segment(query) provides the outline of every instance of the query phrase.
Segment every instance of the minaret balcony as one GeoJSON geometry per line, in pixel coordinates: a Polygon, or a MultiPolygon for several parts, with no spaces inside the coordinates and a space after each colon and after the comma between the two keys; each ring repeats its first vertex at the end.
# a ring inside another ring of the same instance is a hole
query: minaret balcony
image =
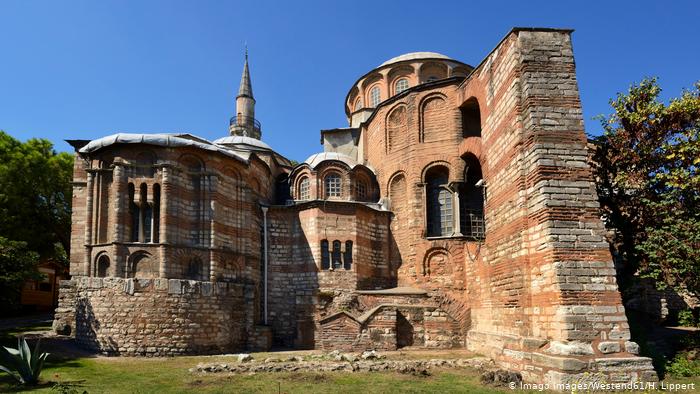
{"type": "Polygon", "coordinates": [[[238,131],[248,131],[247,136],[253,136],[261,134],[261,124],[258,120],[253,117],[242,115],[230,117],[230,129],[238,131]]]}

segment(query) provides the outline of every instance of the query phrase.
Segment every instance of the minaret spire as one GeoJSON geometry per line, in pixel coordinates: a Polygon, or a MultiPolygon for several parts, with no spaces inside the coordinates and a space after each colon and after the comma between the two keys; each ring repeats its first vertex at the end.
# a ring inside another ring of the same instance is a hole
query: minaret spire
{"type": "Polygon", "coordinates": [[[239,88],[238,97],[245,96],[250,97],[248,98],[254,99],[253,94],[252,85],[249,71],[248,58],[248,49],[246,44],[245,51],[245,58],[244,67],[239,88]]]}
{"type": "Polygon", "coordinates": [[[236,100],[236,115],[231,120],[229,130],[231,135],[250,137],[260,139],[261,137],[260,123],[255,118],[255,101],[253,93],[248,60],[248,48],[246,42],[245,49],[245,60],[238,93],[236,100]]]}

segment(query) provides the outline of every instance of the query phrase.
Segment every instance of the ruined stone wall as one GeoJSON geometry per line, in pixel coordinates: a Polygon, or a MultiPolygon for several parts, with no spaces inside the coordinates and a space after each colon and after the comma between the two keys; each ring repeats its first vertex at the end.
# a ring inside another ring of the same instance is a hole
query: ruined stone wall
{"type": "Polygon", "coordinates": [[[179,354],[232,352],[245,349],[253,327],[246,324],[246,314],[251,313],[251,289],[241,284],[234,284],[161,279],[85,278],[73,278],[71,285],[76,295],[75,302],[76,341],[83,346],[109,355],[127,355],[166,356],[179,354]]]}

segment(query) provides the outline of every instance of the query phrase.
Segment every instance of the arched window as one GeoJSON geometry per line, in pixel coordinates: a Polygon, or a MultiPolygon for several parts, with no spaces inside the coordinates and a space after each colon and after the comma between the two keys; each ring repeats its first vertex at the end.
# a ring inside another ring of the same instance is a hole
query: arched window
{"type": "Polygon", "coordinates": [[[159,243],[159,233],[160,211],[160,198],[161,190],[160,185],[156,183],[153,186],[153,218],[152,243],[159,243]]]}
{"type": "Polygon", "coordinates": [[[128,183],[129,205],[129,210],[131,222],[131,227],[130,242],[139,242],[140,222],[141,211],[139,205],[135,199],[135,187],[133,183],[128,183]]]}
{"type": "Polygon", "coordinates": [[[397,80],[395,84],[395,94],[398,94],[408,89],[409,87],[408,81],[406,78],[402,78],[398,80],[397,80]]]}
{"type": "Polygon", "coordinates": [[[131,264],[130,277],[152,279],[159,277],[159,269],[158,260],[153,258],[150,254],[142,252],[138,252],[131,256],[130,255],[131,264]]]}
{"type": "Polygon", "coordinates": [[[476,239],[483,239],[485,235],[484,208],[484,195],[482,171],[478,160],[473,154],[468,154],[462,158],[465,162],[465,182],[459,187],[460,217],[460,230],[463,235],[476,239]]]}
{"type": "Polygon", "coordinates": [[[444,140],[451,138],[450,131],[450,126],[445,115],[447,107],[447,103],[444,97],[439,95],[435,95],[427,98],[423,103],[421,108],[420,131],[419,138],[421,142],[432,142],[444,140]]]}
{"type": "Polygon", "coordinates": [[[379,86],[375,86],[371,89],[370,94],[370,104],[373,108],[377,106],[381,101],[381,97],[380,90],[379,86]]]}
{"type": "Polygon", "coordinates": [[[480,110],[478,102],[475,98],[472,97],[463,104],[460,108],[462,123],[462,132],[463,138],[472,137],[481,137],[481,123],[480,110]]]}
{"type": "Polygon", "coordinates": [[[97,263],[97,277],[107,277],[109,273],[110,261],[109,257],[105,254],[103,254],[98,258],[97,263]]]}
{"type": "Polygon", "coordinates": [[[358,111],[363,108],[362,105],[362,99],[358,97],[356,101],[355,102],[354,110],[357,111],[358,111]]]}
{"type": "Polygon", "coordinates": [[[367,195],[367,184],[362,180],[358,180],[355,184],[355,195],[356,201],[363,201],[366,199],[367,195]]]}
{"type": "Polygon", "coordinates": [[[143,182],[140,187],[140,199],[139,203],[141,208],[140,223],[139,242],[144,243],[151,242],[151,232],[152,228],[153,212],[151,204],[148,203],[147,198],[147,185],[143,182]]]}
{"type": "Polygon", "coordinates": [[[434,76],[430,76],[426,79],[426,83],[428,83],[438,80],[438,77],[434,76]]]}
{"type": "Polygon", "coordinates": [[[324,186],[325,198],[337,197],[341,197],[341,179],[340,175],[335,173],[331,173],[325,177],[324,182],[324,186]]]}
{"type": "Polygon", "coordinates": [[[427,190],[427,236],[449,236],[453,234],[453,212],[452,193],[448,187],[448,172],[446,168],[442,167],[435,167],[430,170],[426,176],[427,190]]]}
{"type": "Polygon", "coordinates": [[[330,263],[329,244],[327,240],[322,240],[321,243],[321,269],[324,270],[328,270],[330,267],[330,263]]]}
{"type": "Polygon", "coordinates": [[[343,265],[341,257],[341,242],[337,240],[335,240],[334,242],[333,240],[332,261],[332,267],[334,270],[339,269],[343,267],[343,265]]]}
{"type": "Polygon", "coordinates": [[[200,258],[196,257],[193,257],[188,260],[186,268],[185,277],[186,279],[195,280],[207,280],[205,273],[204,266],[200,258]]]}
{"type": "Polygon", "coordinates": [[[310,183],[309,178],[305,176],[306,177],[303,177],[299,183],[298,196],[298,200],[307,201],[305,200],[310,200],[310,183]]]}
{"type": "Polygon", "coordinates": [[[352,268],[352,262],[353,258],[352,254],[353,242],[351,241],[346,241],[345,245],[345,249],[343,259],[343,265],[345,270],[351,270],[352,268]]]}

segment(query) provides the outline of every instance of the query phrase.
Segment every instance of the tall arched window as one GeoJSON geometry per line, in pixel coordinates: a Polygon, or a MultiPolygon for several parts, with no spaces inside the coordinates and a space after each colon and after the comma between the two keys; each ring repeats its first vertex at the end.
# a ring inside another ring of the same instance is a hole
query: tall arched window
{"type": "Polygon", "coordinates": [[[335,240],[334,242],[333,240],[332,261],[332,267],[334,270],[339,269],[343,267],[343,264],[341,256],[341,243],[339,240],[335,240]]]}
{"type": "Polygon", "coordinates": [[[398,80],[397,80],[395,84],[394,94],[398,94],[408,89],[409,87],[408,81],[406,78],[402,78],[398,80]]]}
{"type": "Polygon", "coordinates": [[[341,179],[340,175],[335,173],[331,173],[324,178],[324,186],[325,198],[337,197],[341,197],[342,193],[341,183],[341,179]]]}
{"type": "Polygon", "coordinates": [[[141,209],[140,222],[139,242],[145,243],[147,242],[151,242],[151,232],[152,228],[153,212],[151,204],[147,201],[147,185],[143,182],[140,187],[140,201],[139,201],[141,209]]]}
{"type": "Polygon", "coordinates": [[[476,98],[472,97],[463,104],[460,108],[462,123],[462,132],[463,138],[472,137],[481,137],[481,121],[479,104],[476,98]]]}
{"type": "Polygon", "coordinates": [[[352,264],[353,258],[352,254],[353,242],[351,241],[346,241],[345,245],[345,249],[343,259],[343,265],[345,270],[351,270],[352,268],[352,264]]]}
{"type": "Polygon", "coordinates": [[[305,176],[306,177],[303,177],[299,183],[298,194],[298,200],[300,200],[305,201],[310,199],[310,183],[309,178],[305,176]]]}
{"type": "Polygon", "coordinates": [[[375,86],[371,89],[370,94],[370,104],[373,108],[377,106],[381,101],[381,97],[380,90],[379,86],[375,86]]]}
{"type": "Polygon", "coordinates": [[[426,173],[427,193],[426,209],[427,211],[427,236],[449,236],[453,234],[453,212],[452,193],[448,187],[448,170],[443,167],[434,167],[426,173]]]}
{"type": "Polygon", "coordinates": [[[483,239],[485,235],[484,206],[484,194],[482,172],[480,164],[477,158],[471,154],[463,156],[465,163],[465,182],[459,187],[460,217],[460,230],[463,235],[476,239],[483,239]]]}
{"type": "Polygon", "coordinates": [[[159,233],[160,211],[160,198],[161,190],[160,185],[156,183],[153,186],[153,218],[152,241],[154,243],[159,243],[159,233]]]}
{"type": "Polygon", "coordinates": [[[141,210],[135,199],[135,187],[133,183],[128,183],[129,205],[129,210],[131,222],[131,226],[130,242],[139,242],[140,222],[141,210]]]}
{"type": "Polygon", "coordinates": [[[358,111],[363,108],[362,105],[362,99],[358,97],[356,101],[355,102],[354,111],[358,111]]]}
{"type": "Polygon", "coordinates": [[[330,261],[329,244],[327,240],[322,240],[321,243],[321,269],[324,270],[328,270],[330,267],[330,261]]]}

